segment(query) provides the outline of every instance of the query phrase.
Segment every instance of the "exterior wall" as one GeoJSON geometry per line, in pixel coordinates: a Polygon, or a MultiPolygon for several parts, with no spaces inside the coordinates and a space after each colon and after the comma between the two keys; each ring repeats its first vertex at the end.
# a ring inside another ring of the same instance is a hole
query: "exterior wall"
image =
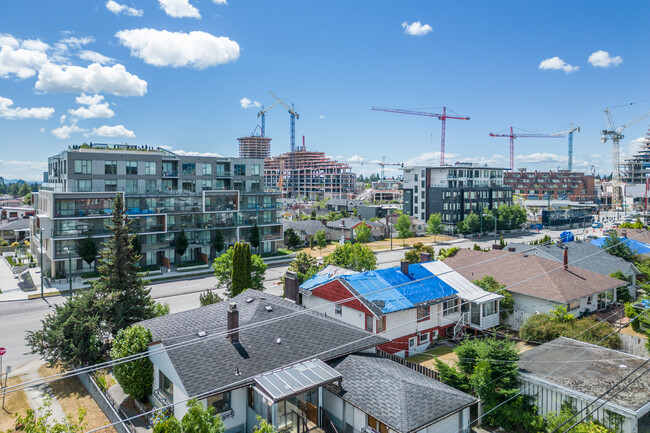
{"type": "Polygon", "coordinates": [[[423,429],[418,431],[418,433],[440,433],[459,432],[464,433],[469,431],[469,408],[467,408],[442,419],[435,423],[423,429]]]}
{"type": "Polygon", "coordinates": [[[320,313],[336,318],[358,328],[365,329],[365,323],[366,313],[355,308],[345,305],[341,305],[341,315],[337,315],[335,311],[335,305],[333,302],[314,295],[308,296],[303,295],[302,302],[305,307],[309,309],[315,309],[320,313]]]}
{"type": "Polygon", "coordinates": [[[174,410],[174,415],[180,420],[187,411],[186,405],[184,402],[188,397],[187,393],[183,386],[181,381],[166,351],[159,351],[162,347],[161,343],[149,346],[149,358],[154,365],[154,380],[152,388],[154,392],[160,388],[159,377],[159,370],[173,383],[173,392],[174,390],[173,401],[175,403],[174,410]]]}
{"type": "Polygon", "coordinates": [[[510,171],[505,173],[504,183],[513,188],[514,192],[525,196],[534,196],[540,199],[544,196],[550,196],[551,199],[566,198],[570,200],[581,201],[592,201],[596,199],[595,177],[576,172],[570,172],[566,170],[542,172],[519,170],[514,172],[510,171]]]}
{"type": "MultiPolygon", "coordinates": [[[[226,430],[225,433],[242,433],[246,431],[246,421],[247,423],[246,415],[248,402],[247,401],[247,387],[241,387],[243,388],[238,388],[231,391],[231,402],[232,416],[221,414],[222,419],[226,430]]],[[[207,408],[207,398],[200,400],[200,403],[207,408]]],[[[177,416],[178,420],[182,419],[177,416]]]]}
{"type": "MultiPolygon", "coordinates": [[[[318,297],[331,302],[335,302],[350,298],[354,296],[345,286],[336,280],[313,290],[311,297],[318,297]]],[[[367,315],[373,315],[371,311],[357,299],[353,299],[345,302],[342,305],[361,312],[367,315]]],[[[303,298],[309,298],[308,296],[303,298]]]]}

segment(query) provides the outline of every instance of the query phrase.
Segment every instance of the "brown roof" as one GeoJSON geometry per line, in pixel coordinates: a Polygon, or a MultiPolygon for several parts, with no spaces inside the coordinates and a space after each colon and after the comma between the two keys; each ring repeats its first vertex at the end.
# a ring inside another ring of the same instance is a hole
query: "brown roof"
{"type": "Polygon", "coordinates": [[[466,249],[460,249],[454,256],[443,260],[446,264],[471,281],[477,280],[489,275],[493,277],[501,284],[506,284],[508,291],[564,303],[580,298],[597,294],[624,285],[620,280],[569,265],[568,270],[564,270],[561,263],[530,254],[493,250],[486,252],[477,251],[466,249]]]}
{"type": "Polygon", "coordinates": [[[624,233],[626,238],[645,243],[650,244],[650,232],[644,229],[622,228],[618,227],[616,230],[619,237],[623,236],[624,233]]]}

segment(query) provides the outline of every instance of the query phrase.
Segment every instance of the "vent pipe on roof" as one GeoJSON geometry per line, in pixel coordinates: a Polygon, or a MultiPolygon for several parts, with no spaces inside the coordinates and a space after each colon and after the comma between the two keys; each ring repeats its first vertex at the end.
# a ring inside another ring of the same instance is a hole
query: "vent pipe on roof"
{"type": "Polygon", "coordinates": [[[239,314],[236,303],[230,303],[229,308],[227,314],[227,339],[232,343],[239,342],[239,314]]]}
{"type": "Polygon", "coordinates": [[[285,274],[284,285],[284,298],[293,301],[295,304],[300,305],[299,281],[298,277],[296,273],[288,270],[285,274]]]}
{"type": "Polygon", "coordinates": [[[566,247],[564,247],[563,252],[563,262],[564,270],[568,270],[568,248],[566,247]]]}
{"type": "Polygon", "coordinates": [[[424,263],[432,261],[431,260],[431,254],[427,252],[421,252],[420,255],[420,263],[424,263]]]}
{"type": "Polygon", "coordinates": [[[400,268],[402,273],[406,275],[409,275],[409,262],[406,260],[402,260],[400,263],[400,268]]]}

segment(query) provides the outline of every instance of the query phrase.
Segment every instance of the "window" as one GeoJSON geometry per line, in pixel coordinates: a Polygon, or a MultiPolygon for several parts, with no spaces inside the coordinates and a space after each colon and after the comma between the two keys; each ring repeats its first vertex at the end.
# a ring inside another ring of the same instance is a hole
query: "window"
{"type": "Polygon", "coordinates": [[[216,175],[218,176],[222,176],[226,175],[226,165],[222,163],[217,163],[216,166],[216,175]]]}
{"type": "Polygon", "coordinates": [[[496,305],[497,301],[493,301],[483,304],[483,315],[484,317],[492,315],[496,313],[496,305]]]}
{"type": "Polygon", "coordinates": [[[185,176],[196,175],[196,164],[194,163],[183,163],[182,166],[182,174],[185,176]]]}
{"type": "Polygon", "coordinates": [[[159,390],[163,392],[170,400],[173,400],[173,384],[170,379],[166,376],[164,375],[162,371],[159,371],[159,390]]]}
{"type": "Polygon", "coordinates": [[[104,161],[105,169],[105,174],[117,174],[117,161],[104,161]]]}
{"type": "Polygon", "coordinates": [[[375,430],[375,431],[379,431],[381,433],[388,433],[388,428],[386,425],[379,421],[375,418],[369,415],[368,416],[368,426],[375,430]]]}
{"type": "Polygon", "coordinates": [[[244,181],[235,181],[234,184],[234,189],[243,192],[245,191],[245,185],[244,181]]]}
{"type": "Polygon", "coordinates": [[[127,179],[126,182],[126,193],[137,193],[138,191],[138,180],[132,179],[127,179]]]}
{"type": "Polygon", "coordinates": [[[92,181],[90,180],[75,180],[75,191],[78,192],[87,192],[91,191],[92,187],[92,181]]]}
{"type": "Polygon", "coordinates": [[[366,315],[365,330],[369,332],[373,332],[373,320],[372,316],[368,315],[366,315]]]}
{"type": "Polygon", "coordinates": [[[335,314],[338,315],[342,315],[342,305],[338,304],[336,304],[335,307],[335,314]]]}
{"type": "Polygon", "coordinates": [[[234,164],[234,175],[237,176],[245,176],[246,174],[246,169],[245,171],[246,166],[243,164],[234,164]]]}
{"type": "Polygon", "coordinates": [[[182,189],[183,191],[196,192],[196,181],[194,180],[183,180],[182,185],[182,189]]]}
{"type": "Polygon", "coordinates": [[[419,344],[423,344],[429,342],[429,338],[430,334],[428,332],[424,332],[419,334],[419,344]]]}
{"type": "Polygon", "coordinates": [[[425,306],[423,307],[418,307],[417,310],[417,319],[420,320],[427,320],[430,316],[430,308],[429,306],[425,306]]]}
{"type": "Polygon", "coordinates": [[[203,163],[202,166],[202,175],[211,175],[212,173],[212,164],[208,163],[203,163]]]}
{"type": "Polygon", "coordinates": [[[386,318],[387,317],[383,316],[381,318],[377,320],[377,331],[375,332],[379,333],[382,332],[386,330],[386,318]]]}
{"type": "Polygon", "coordinates": [[[202,190],[211,190],[213,187],[213,182],[210,178],[209,180],[203,180],[202,183],[202,190]]]}
{"type": "Polygon", "coordinates": [[[157,189],[157,181],[154,179],[149,179],[145,180],[145,186],[146,192],[155,192],[157,189]]]}
{"type": "Polygon", "coordinates": [[[89,160],[75,160],[74,163],[74,173],[77,174],[91,174],[91,161],[89,160]]]}
{"type": "Polygon", "coordinates": [[[574,300],[576,301],[569,302],[567,305],[567,311],[572,311],[580,308],[580,301],[578,300],[574,300]]]}
{"type": "Polygon", "coordinates": [[[145,175],[156,175],[156,162],[148,161],[146,161],[145,164],[145,175]]]}
{"type": "Polygon", "coordinates": [[[231,409],[231,392],[225,392],[214,396],[208,397],[207,402],[208,407],[214,407],[217,413],[225,412],[231,409]]]}
{"type": "Polygon", "coordinates": [[[127,161],[126,164],[126,174],[129,175],[137,175],[138,173],[137,165],[137,161],[127,161]]]}
{"type": "Polygon", "coordinates": [[[117,191],[117,180],[105,180],[105,191],[117,191]]]}
{"type": "Polygon", "coordinates": [[[252,164],[251,167],[251,175],[254,176],[258,176],[261,174],[260,165],[258,164],[252,164]]]}
{"type": "Polygon", "coordinates": [[[453,300],[446,301],[444,302],[443,307],[443,316],[449,315],[453,314],[457,312],[457,299],[451,299],[453,300]]]}
{"type": "Polygon", "coordinates": [[[252,180],[250,186],[251,186],[250,191],[253,192],[261,192],[260,183],[260,181],[258,180],[252,180]]]}
{"type": "Polygon", "coordinates": [[[170,191],[174,189],[174,181],[173,181],[170,179],[163,179],[161,182],[161,187],[163,191],[170,191]]]}

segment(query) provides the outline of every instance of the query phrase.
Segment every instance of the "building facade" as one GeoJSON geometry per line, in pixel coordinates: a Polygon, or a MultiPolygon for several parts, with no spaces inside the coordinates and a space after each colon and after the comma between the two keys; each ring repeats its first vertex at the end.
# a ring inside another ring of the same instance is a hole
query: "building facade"
{"type": "Polygon", "coordinates": [[[455,230],[456,225],[471,213],[480,214],[484,211],[496,208],[502,204],[512,205],[512,188],[504,185],[504,168],[489,167],[473,163],[457,163],[452,166],[444,166],[432,167],[421,166],[404,168],[403,209],[405,214],[414,216],[426,222],[431,214],[440,213],[442,218],[442,222],[448,232],[455,230]]]}
{"type": "Polygon", "coordinates": [[[262,159],[271,157],[271,152],[270,148],[271,138],[258,136],[249,136],[238,138],[239,144],[239,158],[260,158],[262,159]]]}
{"type": "Polygon", "coordinates": [[[566,199],[578,201],[596,201],[597,195],[594,176],[582,173],[565,170],[541,172],[543,171],[528,171],[525,169],[520,169],[516,171],[506,171],[504,177],[504,184],[512,188],[514,193],[532,199],[540,199],[548,197],[552,199],[566,199]]]}
{"type": "Polygon", "coordinates": [[[48,174],[50,182],[44,184],[35,196],[34,204],[37,214],[32,223],[34,236],[31,246],[35,255],[40,252],[41,230],[43,242],[43,268],[48,276],[67,275],[72,264],[72,275],[87,272],[91,269],[77,254],[78,245],[90,232],[99,244],[112,234],[104,225],[110,220],[113,200],[117,194],[122,194],[133,229],[142,245],[143,265],[170,266],[179,261],[208,262],[215,254],[212,242],[217,231],[222,231],[226,246],[248,239],[255,222],[260,227],[262,253],[274,252],[278,241],[282,240],[282,226],[279,220],[279,194],[263,192],[263,160],[219,157],[181,156],[162,149],[122,145],[93,145],[73,146],[72,148],[48,159],[48,174]],[[190,244],[182,258],[175,258],[174,241],[183,229],[190,244]]]}

